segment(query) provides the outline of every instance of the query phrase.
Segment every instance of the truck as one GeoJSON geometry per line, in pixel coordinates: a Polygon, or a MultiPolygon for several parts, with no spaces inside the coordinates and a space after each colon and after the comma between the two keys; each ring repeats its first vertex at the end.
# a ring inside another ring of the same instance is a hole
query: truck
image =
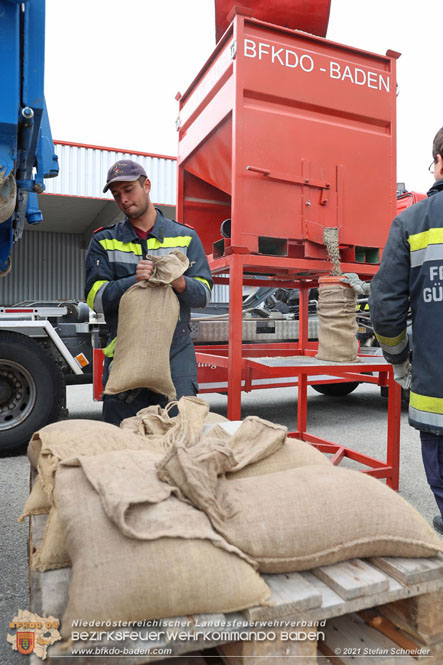
{"type": "MultiPolygon", "coordinates": [[[[94,382],[94,397],[100,400],[101,384],[100,353],[96,353],[104,344],[106,322],[94,314],[83,301],[68,300],[60,302],[22,302],[13,306],[0,306],[0,452],[22,449],[35,430],[66,416],[66,385],[94,382]],[[94,357],[99,363],[93,373],[94,357]]],[[[58,167],[44,97],[44,0],[0,0],[1,18],[0,53],[10,66],[2,70],[2,89],[7,91],[0,109],[0,274],[6,275],[11,267],[13,245],[21,239],[25,223],[36,224],[42,221],[36,194],[45,191],[44,178],[57,177],[58,167]]],[[[244,301],[244,327],[248,330],[245,342],[297,340],[298,310],[296,290],[256,288],[244,301]]],[[[276,22],[275,7],[282,9],[288,28],[296,27],[325,36],[331,0],[315,0],[315,13],[300,12],[300,4],[289,0],[271,3],[248,1],[248,5],[259,19],[276,22]]],[[[195,344],[228,342],[227,308],[216,302],[205,316],[192,319],[195,344]]],[[[218,39],[228,26],[232,0],[216,0],[216,30],[218,39]]],[[[323,382],[314,387],[324,395],[345,395],[359,384],[323,382]]],[[[199,380],[207,392],[225,392],[224,382],[211,389],[211,367],[199,367],[199,380]]],[[[400,187],[398,193],[399,210],[424,197],[400,187]]],[[[316,339],[316,297],[313,291],[310,303],[310,339],[316,339]]],[[[227,237],[230,226],[224,222],[221,234],[227,237]]]]}
{"type": "MultiPolygon", "coordinates": [[[[33,225],[42,222],[37,196],[45,190],[44,179],[58,176],[58,159],[55,153],[44,95],[44,54],[45,0],[0,0],[0,55],[3,66],[0,72],[2,99],[0,110],[0,275],[7,275],[11,267],[13,245],[20,241],[26,223],[33,225]]],[[[66,385],[72,382],[91,380],[92,376],[82,370],[88,364],[92,354],[91,335],[97,335],[100,328],[86,304],[68,301],[61,303],[26,302],[14,307],[0,306],[0,448],[2,452],[17,449],[27,442],[36,429],[63,416],[66,411],[66,385]]]]}

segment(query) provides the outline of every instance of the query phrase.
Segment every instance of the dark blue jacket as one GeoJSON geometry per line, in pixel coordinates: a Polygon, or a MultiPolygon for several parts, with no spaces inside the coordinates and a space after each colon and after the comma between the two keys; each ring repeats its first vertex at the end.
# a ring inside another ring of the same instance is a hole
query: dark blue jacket
{"type": "Polygon", "coordinates": [[[412,385],[410,394],[409,423],[420,430],[443,434],[443,347],[442,342],[443,320],[443,180],[438,180],[428,192],[428,198],[409,207],[394,219],[383,255],[380,268],[371,283],[370,309],[375,331],[386,359],[393,364],[401,363],[408,357],[409,343],[406,331],[408,307],[412,312],[412,336],[413,342],[412,365],[412,385]]]}
{"type": "Polygon", "coordinates": [[[164,217],[160,210],[156,208],[157,215],[154,225],[147,239],[139,239],[128,218],[118,224],[96,231],[91,240],[86,257],[86,297],[88,305],[98,313],[103,313],[109,328],[109,340],[115,338],[117,333],[118,311],[120,300],[125,291],[136,282],[135,272],[138,262],[148,255],[157,256],[167,254],[174,249],[178,249],[187,255],[190,264],[184,275],[187,287],[183,293],[176,293],[180,303],[180,315],[177,330],[188,329],[191,308],[204,308],[209,301],[213,284],[212,277],[201,241],[194,229],[164,217]]]}

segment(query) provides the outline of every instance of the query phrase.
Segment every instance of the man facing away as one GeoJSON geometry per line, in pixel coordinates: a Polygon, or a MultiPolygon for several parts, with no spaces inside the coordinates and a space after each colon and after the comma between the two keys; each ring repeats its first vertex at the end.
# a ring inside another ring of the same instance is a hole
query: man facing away
{"type": "Polygon", "coordinates": [[[370,310],[375,332],[387,361],[393,364],[397,381],[405,388],[410,387],[409,423],[420,431],[424,468],[440,512],[433,520],[434,528],[443,535],[443,346],[442,342],[443,320],[443,128],[437,132],[433,142],[431,167],[435,181],[428,193],[428,198],[409,207],[394,219],[383,255],[380,268],[371,283],[370,310]],[[413,352],[411,377],[410,352],[407,331],[407,317],[409,306],[412,312],[413,352]]]}
{"type": "MultiPolygon", "coordinates": [[[[126,290],[138,281],[149,279],[153,271],[153,263],[147,256],[162,256],[177,248],[189,258],[189,267],[183,275],[171,283],[180,303],[180,314],[171,345],[170,358],[171,373],[178,399],[185,395],[194,395],[198,392],[196,356],[190,333],[190,308],[203,308],[208,304],[213,284],[211,274],[202,244],[196,232],[190,227],[165,218],[160,210],[154,207],[150,199],[151,184],[144,169],[139,163],[129,160],[120,160],[109,169],[104,192],[110,190],[117,205],[126,217],[124,221],[96,231],[89,246],[86,258],[86,296],[88,305],[98,313],[104,314],[109,330],[108,345],[104,351],[106,356],[103,375],[103,387],[107,382],[117,331],[119,302],[126,290]]],[[[103,395],[103,421],[119,425],[123,419],[134,415],[141,409],[153,404],[166,405],[167,398],[147,389],[137,389],[114,395],[103,395]]]]}

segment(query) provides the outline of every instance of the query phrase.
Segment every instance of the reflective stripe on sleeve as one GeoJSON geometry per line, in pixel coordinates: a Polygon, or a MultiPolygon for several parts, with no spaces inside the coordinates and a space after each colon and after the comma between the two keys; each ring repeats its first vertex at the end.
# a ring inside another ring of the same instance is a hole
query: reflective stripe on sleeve
{"type": "Polygon", "coordinates": [[[102,299],[101,299],[105,286],[110,282],[106,280],[96,281],[89,292],[87,298],[87,303],[89,307],[95,311],[99,312],[103,312],[102,305],[102,299]],[[95,307],[100,307],[100,309],[95,309],[95,307]]]}
{"type": "Polygon", "coordinates": [[[206,279],[199,277],[193,277],[193,279],[200,282],[204,285],[206,294],[206,301],[205,305],[208,305],[210,301],[211,293],[211,287],[209,283],[206,279]]]}
{"type": "Polygon", "coordinates": [[[375,332],[376,337],[380,344],[383,350],[390,354],[399,354],[407,347],[408,343],[407,330],[405,329],[397,336],[392,338],[383,336],[375,332]]]}
{"type": "Polygon", "coordinates": [[[117,337],[115,337],[107,346],[102,349],[103,353],[106,357],[112,358],[114,355],[116,345],[117,341],[117,337]]]}
{"type": "Polygon", "coordinates": [[[212,291],[211,287],[209,283],[206,279],[199,277],[194,277],[194,279],[203,283],[210,292],[212,291]]]}

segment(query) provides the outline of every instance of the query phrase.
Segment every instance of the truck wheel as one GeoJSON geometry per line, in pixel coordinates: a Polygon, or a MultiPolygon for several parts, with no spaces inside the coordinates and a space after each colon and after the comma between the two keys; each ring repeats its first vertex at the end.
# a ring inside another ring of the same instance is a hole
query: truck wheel
{"type": "Polygon", "coordinates": [[[349,394],[355,390],[359,384],[359,382],[345,382],[341,383],[335,383],[314,385],[310,386],[319,393],[329,396],[333,396],[336,397],[345,396],[349,394]]]}
{"type": "Polygon", "coordinates": [[[21,334],[12,332],[0,332],[0,452],[18,450],[28,443],[33,433],[47,424],[57,420],[64,403],[64,383],[62,373],[51,356],[33,339],[21,334]]]}

